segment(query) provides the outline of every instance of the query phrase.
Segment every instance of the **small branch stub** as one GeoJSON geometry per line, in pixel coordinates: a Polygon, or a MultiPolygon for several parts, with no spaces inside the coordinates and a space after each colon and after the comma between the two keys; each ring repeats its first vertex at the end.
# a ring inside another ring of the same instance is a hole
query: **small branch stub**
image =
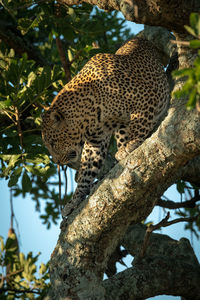
{"type": "Polygon", "coordinates": [[[199,216],[199,215],[192,217],[186,218],[188,217],[178,218],[171,221],[168,221],[170,217],[170,212],[168,212],[165,218],[161,220],[158,224],[152,225],[152,224],[147,227],[146,232],[144,237],[144,241],[140,251],[139,255],[136,260],[136,262],[140,261],[143,257],[144,258],[147,248],[149,244],[150,237],[152,232],[161,228],[161,227],[165,227],[181,222],[194,222],[199,216]]]}

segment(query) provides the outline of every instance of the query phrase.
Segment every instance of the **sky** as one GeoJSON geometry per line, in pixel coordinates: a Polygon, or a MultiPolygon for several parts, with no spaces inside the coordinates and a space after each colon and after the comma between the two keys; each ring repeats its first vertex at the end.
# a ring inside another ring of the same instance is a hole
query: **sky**
{"type": "MultiPolygon", "coordinates": [[[[15,227],[17,233],[19,233],[20,251],[26,254],[31,250],[35,256],[40,252],[39,263],[48,261],[57,241],[60,230],[59,225],[52,225],[49,231],[46,229],[45,225],[42,225],[39,215],[35,210],[34,202],[28,197],[25,198],[19,197],[14,199],[14,211],[18,224],[18,228],[15,227]]],[[[3,236],[5,240],[10,226],[10,194],[7,183],[4,179],[0,179],[0,220],[0,236],[3,236]]],[[[181,237],[185,237],[191,240],[190,232],[184,231],[184,223],[179,223],[162,229],[161,233],[170,235],[173,239],[180,239],[181,237]]],[[[155,207],[155,208],[147,220],[157,223],[166,215],[161,208],[155,207]]],[[[170,199],[176,201],[180,201],[175,185],[166,192],[166,196],[170,199]]],[[[193,247],[198,258],[200,261],[200,245],[194,236],[193,241],[193,247]]],[[[136,33],[143,29],[143,25],[138,25],[127,21],[128,26],[131,26],[132,32],[136,33]]],[[[180,297],[162,296],[150,298],[149,299],[157,300],[163,300],[180,299],[180,297]]],[[[129,256],[125,261],[128,266],[130,266],[131,260],[129,256]]],[[[118,269],[119,271],[123,270],[121,264],[118,269]]]]}

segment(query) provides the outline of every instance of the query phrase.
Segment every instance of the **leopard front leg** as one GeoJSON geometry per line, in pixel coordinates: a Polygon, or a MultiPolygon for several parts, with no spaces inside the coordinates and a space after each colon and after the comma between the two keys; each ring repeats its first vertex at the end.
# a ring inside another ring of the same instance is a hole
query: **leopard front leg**
{"type": "Polygon", "coordinates": [[[125,125],[126,124],[122,124],[118,127],[120,128],[115,132],[115,136],[117,144],[118,151],[116,152],[115,157],[118,161],[119,161],[125,158],[128,154],[127,150],[126,149],[127,142],[128,142],[130,137],[129,130],[129,126],[125,125]]]}
{"type": "Polygon", "coordinates": [[[151,134],[155,125],[155,122],[149,120],[148,117],[150,117],[145,115],[140,114],[140,118],[134,115],[127,126],[123,125],[121,125],[115,135],[117,142],[118,151],[115,155],[115,158],[119,161],[123,159],[129,154],[142,144],[147,137],[151,134]]]}
{"type": "Polygon", "coordinates": [[[62,215],[64,217],[68,216],[86,197],[89,193],[94,181],[102,166],[105,159],[109,144],[110,139],[110,135],[101,140],[94,140],[94,136],[92,142],[89,141],[85,142],[84,147],[82,153],[81,161],[81,165],[77,175],[76,176],[76,180],[78,184],[75,192],[70,202],[66,204],[63,210],[62,215]]]}

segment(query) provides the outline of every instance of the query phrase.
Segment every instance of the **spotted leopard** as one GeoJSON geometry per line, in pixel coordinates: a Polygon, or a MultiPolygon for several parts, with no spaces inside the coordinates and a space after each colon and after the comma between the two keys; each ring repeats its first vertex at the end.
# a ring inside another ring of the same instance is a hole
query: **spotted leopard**
{"type": "Polygon", "coordinates": [[[98,54],[91,58],[82,69],[58,94],[53,101],[48,111],[46,111],[43,117],[42,136],[45,144],[53,158],[55,163],[63,165],[67,165],[75,169],[79,169],[77,179],[78,185],[71,201],[65,208],[64,215],[67,216],[89,193],[94,180],[104,162],[111,137],[114,133],[117,143],[118,152],[116,154],[116,159],[121,160],[141,144],[150,134],[163,113],[166,109],[169,98],[169,89],[166,75],[160,60],[159,52],[156,49],[149,41],[141,38],[134,38],[126,43],[114,54],[98,54]]]}

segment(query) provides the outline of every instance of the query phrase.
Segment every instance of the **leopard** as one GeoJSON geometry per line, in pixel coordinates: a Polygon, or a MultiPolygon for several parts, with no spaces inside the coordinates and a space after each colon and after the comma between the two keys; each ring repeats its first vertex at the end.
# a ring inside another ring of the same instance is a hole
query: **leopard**
{"type": "Polygon", "coordinates": [[[151,42],[144,38],[135,37],[123,44],[114,54],[106,53],[98,53],[89,60],[76,76],[71,79],[54,98],[49,108],[42,116],[42,138],[54,162],[59,165],[66,165],[77,170],[77,187],[71,200],[66,204],[62,214],[64,218],[69,216],[89,194],[92,187],[105,161],[111,137],[114,136],[116,140],[117,150],[115,157],[117,161],[122,160],[144,142],[151,134],[167,108],[169,101],[169,89],[167,77],[162,63],[160,54],[156,47],[151,42]]]}

